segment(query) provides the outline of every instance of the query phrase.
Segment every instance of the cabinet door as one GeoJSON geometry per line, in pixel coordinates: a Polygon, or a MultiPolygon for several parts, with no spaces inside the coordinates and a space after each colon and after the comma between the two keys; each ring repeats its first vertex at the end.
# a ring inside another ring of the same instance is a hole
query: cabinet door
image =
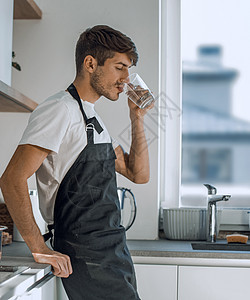
{"type": "Polygon", "coordinates": [[[62,283],[61,278],[58,277],[56,278],[57,282],[57,294],[58,300],[69,300],[69,299],[66,293],[62,283]]]}
{"type": "Polygon", "coordinates": [[[31,289],[17,299],[24,300],[57,300],[56,287],[56,277],[52,275],[49,274],[35,284],[31,289]]]}
{"type": "Polygon", "coordinates": [[[19,296],[15,296],[10,299],[13,300],[57,300],[56,293],[56,281],[55,276],[48,276],[40,281],[36,284],[33,285],[30,290],[27,290],[26,292],[19,296]]]}
{"type": "Polygon", "coordinates": [[[244,268],[220,267],[203,267],[179,266],[178,291],[178,300],[224,300],[247,299],[249,298],[249,289],[250,273],[250,269],[244,268]]]}
{"type": "Polygon", "coordinates": [[[135,268],[137,279],[138,292],[141,299],[146,300],[150,300],[154,299],[161,300],[177,300],[177,266],[157,265],[139,264],[135,264],[135,268]]]}
{"type": "Polygon", "coordinates": [[[41,300],[57,300],[56,283],[56,277],[54,276],[50,278],[50,279],[43,283],[39,289],[41,294],[41,300]]]}

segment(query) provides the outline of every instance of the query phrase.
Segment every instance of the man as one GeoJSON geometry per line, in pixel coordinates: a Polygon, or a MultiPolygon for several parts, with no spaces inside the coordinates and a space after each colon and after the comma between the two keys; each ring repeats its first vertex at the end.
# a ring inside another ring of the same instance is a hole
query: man
{"type": "Polygon", "coordinates": [[[100,25],[89,29],[81,34],[76,47],[76,78],[67,90],[58,93],[40,104],[32,114],[20,143],[1,179],[1,186],[5,201],[15,223],[28,246],[36,262],[51,264],[55,275],[61,277],[69,299],[110,299],[139,299],[136,289],[136,281],[132,261],[126,245],[124,228],[120,224],[120,215],[115,170],[135,183],[146,183],[149,179],[149,161],[143,122],[144,115],[154,105],[142,110],[128,100],[132,131],[132,141],[129,155],[111,139],[102,121],[94,109],[94,104],[102,95],[114,102],[118,99],[129,74],[128,69],[137,63],[138,57],[137,50],[132,40],[120,32],[109,27],[100,25]],[[36,172],[41,213],[46,221],[54,231],[54,251],[47,246],[34,219],[28,192],[27,179],[36,172]]]}

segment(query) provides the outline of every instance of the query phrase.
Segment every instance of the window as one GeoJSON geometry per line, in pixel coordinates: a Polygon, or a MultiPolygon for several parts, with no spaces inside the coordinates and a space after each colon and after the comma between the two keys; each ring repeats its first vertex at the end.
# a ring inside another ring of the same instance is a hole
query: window
{"type": "Polygon", "coordinates": [[[248,15],[250,8],[250,2],[246,0],[241,0],[240,4],[234,0],[225,1],[197,0],[161,0],[161,31],[160,35],[161,43],[161,80],[160,84],[161,98],[159,117],[160,153],[159,160],[161,181],[159,187],[160,201],[165,202],[167,206],[171,207],[200,205],[199,199],[207,194],[206,188],[201,183],[210,183],[216,186],[219,193],[232,194],[232,198],[225,204],[230,207],[250,207],[250,121],[248,91],[250,72],[249,64],[250,42],[248,35],[250,31],[250,23],[248,15]],[[173,108],[171,115],[164,113],[164,104],[167,100],[169,105],[173,104],[180,109],[175,113],[173,108]],[[195,201],[191,201],[192,197],[191,193],[195,193],[195,201]],[[166,116],[163,123],[162,116],[166,116]]]}
{"type": "Polygon", "coordinates": [[[191,148],[183,146],[183,151],[182,158],[183,156],[182,175],[182,184],[194,183],[198,183],[202,184],[206,182],[213,182],[215,181],[219,183],[230,183],[232,179],[231,172],[231,161],[232,163],[231,150],[229,149],[219,149],[214,148],[210,149],[206,148],[193,147],[191,148]]]}
{"type": "MultiPolygon", "coordinates": [[[[245,34],[250,31],[250,23],[249,18],[250,4],[248,0],[241,0],[240,5],[233,0],[222,1],[210,0],[183,0],[181,4],[182,60],[182,166],[181,180],[183,197],[185,195],[185,189],[190,184],[200,186],[204,183],[210,183],[217,187],[218,191],[223,190],[235,196],[230,200],[231,206],[239,206],[239,201],[234,189],[241,185],[250,185],[250,160],[248,159],[250,147],[250,117],[249,113],[248,84],[250,77],[249,59],[250,43],[245,34]]],[[[245,195],[249,198],[250,194],[245,195]]]]}

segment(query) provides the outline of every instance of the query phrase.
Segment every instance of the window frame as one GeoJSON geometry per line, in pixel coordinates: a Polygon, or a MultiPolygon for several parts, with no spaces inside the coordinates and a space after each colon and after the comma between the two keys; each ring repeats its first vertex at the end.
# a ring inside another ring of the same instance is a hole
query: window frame
{"type": "Polygon", "coordinates": [[[173,115],[167,114],[166,106],[166,102],[170,101],[172,105],[178,108],[180,113],[182,110],[182,75],[181,52],[181,0],[160,0],[160,56],[159,70],[160,74],[159,89],[160,93],[159,102],[159,114],[158,118],[159,124],[158,130],[159,137],[159,153],[158,157],[159,173],[158,193],[160,203],[165,202],[168,207],[179,207],[180,203],[181,171],[182,125],[182,119],[181,114],[174,113],[173,115]],[[165,115],[167,117],[161,117],[165,115]]]}

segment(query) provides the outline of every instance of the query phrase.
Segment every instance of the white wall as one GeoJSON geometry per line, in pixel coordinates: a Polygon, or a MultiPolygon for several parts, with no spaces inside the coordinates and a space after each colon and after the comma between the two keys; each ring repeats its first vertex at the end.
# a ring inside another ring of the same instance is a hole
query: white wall
{"type": "MultiPolygon", "coordinates": [[[[70,1],[62,0],[45,0],[37,2],[43,12],[42,20],[14,20],[14,26],[13,49],[16,53],[18,61],[22,68],[21,73],[13,69],[12,86],[39,103],[47,97],[61,89],[65,89],[73,79],[75,74],[74,59],[74,50],[79,34],[87,28],[97,24],[107,24],[123,32],[132,38],[136,44],[140,55],[139,64],[133,71],[139,72],[156,96],[158,92],[158,74],[159,46],[158,34],[159,10],[158,1],[152,0],[123,1],[119,0],[74,0],[70,1]]],[[[158,168],[157,164],[158,158],[158,131],[156,123],[157,117],[152,114],[145,121],[149,144],[151,175],[150,183],[143,185],[135,185],[118,175],[118,185],[131,188],[136,197],[138,208],[138,213],[135,225],[128,231],[128,237],[132,239],[156,239],[158,234],[158,209],[157,196],[158,168]]],[[[122,98],[114,104],[105,99],[100,99],[96,106],[97,110],[102,117],[110,133],[114,137],[128,150],[128,140],[129,120],[126,99],[122,98]]],[[[6,147],[0,149],[0,153],[3,158],[1,166],[0,175],[7,163],[6,159],[20,138],[20,133],[26,125],[28,114],[19,114],[17,119],[16,114],[6,114],[0,116],[0,136],[1,144],[6,142],[6,147]],[[18,128],[17,132],[7,129],[12,135],[3,134],[2,127],[8,127],[9,122],[13,128],[18,128]]],[[[30,185],[33,189],[34,181],[31,179],[30,185]]]]}
{"type": "Polygon", "coordinates": [[[10,85],[11,81],[11,70],[12,50],[12,39],[13,21],[12,23],[13,15],[13,0],[0,0],[0,80],[4,82],[9,85],[10,85]]]}

